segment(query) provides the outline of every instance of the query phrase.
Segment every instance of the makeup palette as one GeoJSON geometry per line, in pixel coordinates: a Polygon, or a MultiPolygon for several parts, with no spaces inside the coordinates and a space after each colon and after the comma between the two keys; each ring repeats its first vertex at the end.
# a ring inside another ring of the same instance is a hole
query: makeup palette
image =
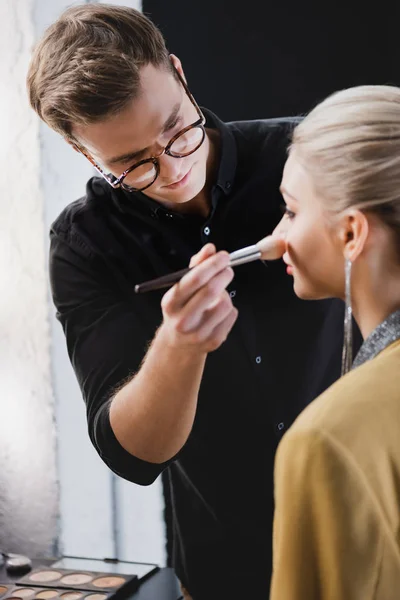
{"type": "MultiPolygon", "coordinates": [[[[10,588],[1,598],[1,600],[108,600],[113,594],[94,592],[80,591],[73,589],[70,590],[62,588],[40,588],[20,586],[7,586],[10,588]]],[[[0,586],[0,593],[2,586],[0,586]]]]}
{"type": "MultiPolygon", "coordinates": [[[[37,568],[16,581],[19,587],[24,586],[28,589],[37,587],[44,588],[44,593],[48,587],[59,596],[63,600],[83,600],[83,592],[93,592],[97,597],[90,597],[86,596],[86,600],[106,600],[107,597],[117,595],[120,597],[132,592],[138,587],[138,579],[137,575],[115,574],[104,572],[99,572],[65,569],[45,566],[37,568]],[[68,590],[68,592],[58,594],[62,590],[68,590]],[[75,595],[71,596],[72,591],[75,595]],[[79,591],[81,594],[76,596],[79,591]]],[[[35,595],[35,600],[46,600],[51,596],[39,596],[35,595]]]]}

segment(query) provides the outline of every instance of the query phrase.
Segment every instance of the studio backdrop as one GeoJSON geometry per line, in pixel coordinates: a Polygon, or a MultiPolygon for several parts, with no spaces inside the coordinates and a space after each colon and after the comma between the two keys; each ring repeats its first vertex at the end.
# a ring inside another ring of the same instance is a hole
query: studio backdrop
{"type": "MultiPolygon", "coordinates": [[[[199,104],[210,109],[224,121],[274,117],[303,114],[332,92],[347,87],[364,84],[387,84],[400,85],[398,30],[400,18],[400,4],[390,4],[386,1],[366,3],[356,2],[344,3],[246,0],[143,0],[142,9],[160,28],[166,39],[169,50],[180,58],[191,90],[199,104]]],[[[168,550],[171,542],[167,476],[162,476],[165,494],[168,550]]]]}
{"type": "Polygon", "coordinates": [[[398,31],[400,18],[400,4],[387,2],[315,2],[248,0],[143,0],[143,10],[160,28],[167,40],[169,49],[181,59],[191,90],[200,104],[207,107],[224,120],[276,117],[304,113],[333,91],[346,87],[363,84],[400,84],[398,31]]]}

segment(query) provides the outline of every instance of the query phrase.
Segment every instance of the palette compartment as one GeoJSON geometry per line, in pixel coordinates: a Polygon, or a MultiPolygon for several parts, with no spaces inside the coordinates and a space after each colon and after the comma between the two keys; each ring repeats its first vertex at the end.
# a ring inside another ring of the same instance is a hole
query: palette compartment
{"type": "Polygon", "coordinates": [[[159,565],[152,563],[141,563],[108,558],[100,559],[96,558],[71,556],[66,555],[58,558],[55,562],[51,563],[52,569],[57,568],[65,569],[89,572],[106,572],[113,575],[123,574],[136,575],[141,582],[149,577],[159,570],[159,565]]]}
{"type": "Polygon", "coordinates": [[[3,600],[7,596],[9,595],[9,591],[14,587],[14,583],[0,583],[0,600],[3,600]]]}
{"type": "MultiPolygon", "coordinates": [[[[46,566],[36,568],[16,581],[20,587],[23,585],[27,588],[35,587],[59,589],[75,590],[100,593],[104,593],[114,596],[123,596],[137,589],[139,581],[137,575],[115,574],[110,573],[57,568],[46,566]]],[[[65,598],[62,600],[75,600],[72,598],[65,598]]],[[[97,600],[88,598],[88,600],[97,600]]]]}

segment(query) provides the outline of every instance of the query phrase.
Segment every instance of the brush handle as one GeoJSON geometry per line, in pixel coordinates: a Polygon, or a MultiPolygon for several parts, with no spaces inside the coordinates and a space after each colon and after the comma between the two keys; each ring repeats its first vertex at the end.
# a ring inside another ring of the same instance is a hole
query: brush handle
{"type": "Polygon", "coordinates": [[[191,270],[191,268],[186,268],[180,270],[158,278],[139,284],[135,285],[135,293],[143,293],[160,289],[166,288],[171,286],[178,282],[181,278],[191,270]]]}
{"type": "MultiPolygon", "coordinates": [[[[135,293],[142,293],[170,287],[176,283],[194,267],[189,267],[155,279],[139,284],[135,285],[135,293]]],[[[242,249],[235,251],[230,254],[230,261],[229,266],[234,267],[249,262],[260,259],[261,257],[261,252],[255,244],[242,249]]]]}

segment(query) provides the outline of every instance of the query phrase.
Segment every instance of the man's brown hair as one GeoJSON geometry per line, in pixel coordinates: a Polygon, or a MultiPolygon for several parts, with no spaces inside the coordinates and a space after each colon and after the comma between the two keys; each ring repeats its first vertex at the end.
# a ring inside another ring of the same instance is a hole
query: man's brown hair
{"type": "Polygon", "coordinates": [[[34,51],[27,77],[27,86],[31,106],[50,127],[66,137],[71,137],[72,125],[92,123],[119,112],[140,93],[140,68],[148,64],[167,69],[171,68],[168,52],[162,34],[152,22],[140,12],[128,7],[94,4],[73,7],[64,12],[56,22],[49,27],[34,51]]]}

